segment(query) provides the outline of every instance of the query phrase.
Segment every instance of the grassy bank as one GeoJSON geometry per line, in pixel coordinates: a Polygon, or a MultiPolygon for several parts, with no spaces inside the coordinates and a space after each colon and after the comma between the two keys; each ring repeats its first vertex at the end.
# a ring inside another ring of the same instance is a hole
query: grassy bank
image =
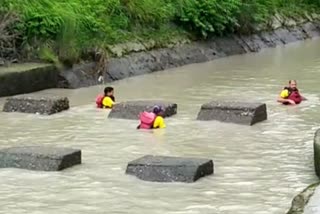
{"type": "Polygon", "coordinates": [[[0,41],[1,57],[5,58],[11,55],[31,59],[39,58],[48,61],[60,61],[72,63],[76,62],[80,59],[91,57],[90,53],[98,50],[106,54],[108,45],[123,43],[129,41],[139,41],[152,40],[160,45],[174,38],[180,38],[204,39],[213,35],[218,36],[230,33],[251,33],[255,25],[267,23],[275,13],[281,14],[293,18],[304,15],[306,11],[311,13],[319,8],[320,0],[67,0],[2,0],[0,4],[0,41]]]}

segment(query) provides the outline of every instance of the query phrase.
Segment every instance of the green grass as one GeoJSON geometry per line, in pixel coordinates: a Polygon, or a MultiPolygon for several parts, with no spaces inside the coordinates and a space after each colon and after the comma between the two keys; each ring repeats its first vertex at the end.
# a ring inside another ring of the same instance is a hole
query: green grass
{"type": "Polygon", "coordinates": [[[78,61],[94,49],[104,49],[109,45],[131,41],[137,41],[154,40],[158,46],[176,38],[193,38],[200,39],[232,33],[242,32],[251,33],[253,24],[265,23],[276,13],[280,13],[290,17],[302,16],[305,12],[316,11],[320,5],[320,0],[2,0],[0,4],[0,16],[8,12],[19,15],[19,21],[10,22],[2,31],[9,32],[15,37],[14,45],[25,58],[39,58],[45,61],[56,63],[60,61],[73,63],[78,61]]]}

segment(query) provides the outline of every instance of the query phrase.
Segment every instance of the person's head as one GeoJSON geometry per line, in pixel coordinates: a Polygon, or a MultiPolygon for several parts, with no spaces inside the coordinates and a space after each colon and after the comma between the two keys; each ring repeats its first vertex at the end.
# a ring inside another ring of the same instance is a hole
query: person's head
{"type": "Polygon", "coordinates": [[[157,106],[157,105],[153,107],[153,113],[160,116],[163,116],[164,111],[163,110],[161,106],[157,106]]]}
{"type": "Polygon", "coordinates": [[[296,89],[297,87],[297,81],[295,80],[289,80],[289,87],[293,89],[296,89]]]}
{"type": "Polygon", "coordinates": [[[104,90],[105,97],[106,96],[113,96],[114,91],[113,87],[106,87],[104,90]]]}

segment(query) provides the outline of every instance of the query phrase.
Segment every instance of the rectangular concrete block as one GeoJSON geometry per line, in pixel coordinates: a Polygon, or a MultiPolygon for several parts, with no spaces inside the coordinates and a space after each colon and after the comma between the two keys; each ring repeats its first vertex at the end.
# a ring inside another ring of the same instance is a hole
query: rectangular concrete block
{"type": "Polygon", "coordinates": [[[156,105],[161,106],[164,110],[164,115],[165,117],[169,117],[175,115],[177,112],[177,104],[171,102],[161,101],[157,101],[151,100],[153,101],[145,100],[139,100],[135,101],[129,101],[115,104],[108,116],[110,118],[126,119],[135,120],[139,119],[139,114],[144,111],[152,112],[154,106],[156,105]]]}
{"type": "Polygon", "coordinates": [[[200,178],[214,173],[214,165],[212,160],[208,159],[194,158],[176,157],[160,156],[155,156],[147,155],[133,161],[129,162],[127,166],[126,173],[127,174],[133,175],[142,180],[156,182],[188,182],[186,183],[194,182],[200,178]]]}
{"type": "Polygon", "coordinates": [[[0,168],[17,168],[33,170],[42,171],[57,171],[65,169],[81,163],[81,150],[68,148],[43,147],[37,146],[28,146],[26,147],[16,147],[8,148],[0,150],[0,168]]]}
{"type": "Polygon", "coordinates": [[[54,114],[65,110],[69,109],[69,101],[67,97],[51,97],[53,96],[48,97],[32,95],[20,95],[8,98],[7,99],[4,105],[3,110],[5,112],[13,112],[30,113],[48,115],[54,114]]]}
{"type": "Polygon", "coordinates": [[[260,103],[251,103],[237,102],[213,101],[202,105],[197,117],[197,120],[209,121],[210,120],[218,120],[218,121],[234,123],[248,125],[252,125],[259,122],[263,121],[267,119],[267,113],[266,104],[260,103]]]}

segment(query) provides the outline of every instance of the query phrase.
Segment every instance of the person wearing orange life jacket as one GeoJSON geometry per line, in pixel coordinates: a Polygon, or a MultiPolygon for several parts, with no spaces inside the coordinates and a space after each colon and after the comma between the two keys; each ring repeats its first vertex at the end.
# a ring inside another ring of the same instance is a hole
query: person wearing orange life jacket
{"type": "Polygon", "coordinates": [[[97,96],[96,100],[97,108],[112,108],[115,102],[114,91],[115,90],[111,87],[106,87],[104,90],[104,94],[101,94],[97,96]]]}
{"type": "Polygon", "coordinates": [[[154,106],[153,111],[154,112],[147,112],[145,111],[140,114],[140,123],[137,129],[156,129],[161,128],[159,129],[166,128],[166,126],[164,120],[164,112],[161,106],[154,106]]]}
{"type": "Polygon", "coordinates": [[[295,80],[289,80],[289,84],[288,87],[284,87],[284,88],[281,92],[277,100],[279,102],[285,105],[293,105],[300,104],[302,101],[307,100],[306,98],[301,95],[297,87],[297,81],[295,80]]]}

